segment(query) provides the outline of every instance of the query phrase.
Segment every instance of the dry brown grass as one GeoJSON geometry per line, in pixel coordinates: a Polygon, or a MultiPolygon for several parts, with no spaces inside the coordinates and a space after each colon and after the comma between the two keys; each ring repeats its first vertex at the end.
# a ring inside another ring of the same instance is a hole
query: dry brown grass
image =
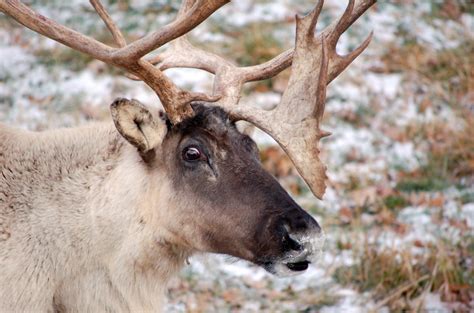
{"type": "Polygon", "coordinates": [[[404,178],[419,179],[443,180],[450,184],[455,183],[460,179],[464,178],[467,184],[474,182],[474,126],[474,114],[466,110],[459,109],[458,112],[460,124],[456,125],[450,125],[440,121],[427,124],[412,124],[405,130],[408,137],[412,138],[421,144],[425,145],[429,160],[425,166],[415,172],[406,174],[404,178]]]}
{"type": "Polygon", "coordinates": [[[464,43],[455,48],[438,51],[431,49],[416,42],[408,41],[405,45],[401,46],[394,44],[388,46],[385,54],[381,59],[384,64],[384,68],[378,70],[386,72],[399,72],[412,73],[419,79],[431,84],[442,85],[440,91],[436,92],[436,88],[432,88],[434,95],[454,105],[461,102],[465,95],[474,91],[474,42],[467,39],[464,43]]]}
{"type": "Polygon", "coordinates": [[[439,243],[435,246],[426,247],[425,251],[420,254],[415,254],[407,250],[379,249],[365,241],[361,246],[353,245],[353,249],[359,259],[358,263],[352,266],[339,267],[335,272],[334,277],[340,284],[353,286],[360,291],[370,291],[374,296],[378,307],[387,305],[391,310],[413,310],[419,308],[420,304],[427,292],[439,292],[443,301],[460,303],[459,308],[467,310],[470,302],[474,299],[473,287],[474,269],[468,265],[468,257],[473,248],[472,243],[456,247],[439,243]],[[362,247],[358,251],[356,247],[362,247]]]}
{"type": "MultiPolygon", "coordinates": [[[[414,122],[403,130],[396,132],[397,139],[414,141],[425,148],[429,160],[425,167],[413,173],[405,173],[404,179],[413,180],[416,186],[423,185],[422,189],[430,188],[441,189],[448,185],[454,184],[465,178],[469,184],[474,182],[474,119],[473,99],[474,95],[474,42],[467,37],[458,47],[448,49],[438,50],[425,46],[405,36],[405,45],[392,44],[388,46],[382,60],[384,66],[376,70],[384,72],[404,72],[408,78],[421,85],[427,86],[428,89],[417,104],[420,113],[430,108],[436,115],[439,110],[439,106],[446,105],[450,107],[460,122],[456,125],[451,125],[439,119],[428,123],[414,122]],[[419,185],[415,180],[423,180],[419,185]]],[[[445,1],[440,7],[453,7],[453,1],[445,1]]],[[[467,7],[460,5],[457,9],[466,11],[467,7]]]]}
{"type": "MultiPolygon", "coordinates": [[[[228,59],[234,61],[240,66],[249,66],[263,63],[273,58],[291,46],[284,40],[275,36],[275,28],[285,27],[284,23],[261,22],[259,23],[251,23],[242,27],[229,29],[221,25],[211,24],[215,33],[226,35],[230,40],[218,43],[207,44],[205,46],[198,42],[195,43],[203,48],[217,51],[228,59]],[[283,42],[288,44],[284,46],[283,42]]],[[[247,84],[244,92],[249,93],[254,91],[261,92],[266,92],[272,89],[282,93],[290,76],[290,70],[285,70],[276,77],[271,79],[247,84]]],[[[291,20],[288,25],[293,25],[291,20]]]]}

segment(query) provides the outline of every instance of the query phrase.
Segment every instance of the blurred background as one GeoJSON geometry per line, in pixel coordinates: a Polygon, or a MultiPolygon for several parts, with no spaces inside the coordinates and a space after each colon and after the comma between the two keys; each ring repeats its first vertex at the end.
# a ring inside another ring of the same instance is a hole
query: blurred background
{"type": "MultiPolygon", "coordinates": [[[[330,182],[323,201],[317,200],[309,191],[286,156],[268,136],[257,130],[252,135],[259,144],[264,165],[289,190],[296,201],[315,216],[325,229],[327,241],[323,258],[303,275],[290,278],[277,278],[250,264],[217,255],[193,257],[177,279],[171,282],[167,312],[354,312],[406,310],[442,312],[473,312],[474,305],[474,6],[471,0],[381,1],[361,18],[340,40],[338,51],[344,53],[356,47],[372,29],[376,33],[367,50],[328,88],[324,128],[333,134],[322,142],[322,158],[327,165],[330,182]]],[[[133,97],[149,105],[160,106],[157,97],[144,83],[129,80],[119,71],[25,29],[0,13],[0,121],[26,129],[39,130],[80,125],[92,120],[109,120],[108,105],[117,97],[133,97]]],[[[316,2],[311,0],[239,0],[225,6],[191,33],[191,41],[201,47],[219,53],[241,65],[251,65],[264,62],[293,45],[295,24],[294,14],[308,12],[316,2]]],[[[180,1],[150,0],[110,0],[102,1],[130,42],[173,20],[180,1]]],[[[111,45],[112,38],[87,0],[29,0],[24,2],[48,17],[111,45]]],[[[241,101],[266,108],[277,106],[290,74],[289,69],[273,79],[247,85],[241,101]]],[[[211,91],[212,75],[197,70],[173,69],[166,72],[178,86],[197,91],[211,91]]],[[[346,1],[327,0],[318,27],[318,31],[339,16],[346,6],[346,1]]]]}

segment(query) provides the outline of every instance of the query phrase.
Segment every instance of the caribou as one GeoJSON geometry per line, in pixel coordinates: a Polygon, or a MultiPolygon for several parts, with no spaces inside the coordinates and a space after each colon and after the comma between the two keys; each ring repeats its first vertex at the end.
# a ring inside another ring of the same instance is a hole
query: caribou
{"type": "Polygon", "coordinates": [[[317,221],[301,208],[270,174],[263,169],[255,142],[236,128],[236,121],[244,120],[264,130],[280,144],[316,197],[322,198],[325,190],[326,170],[319,158],[319,139],[330,134],[320,128],[325,102],[327,85],[337,76],[368,46],[372,34],[358,47],[347,55],[335,53],[339,37],[377,0],[350,0],[342,16],[317,35],[315,29],[324,1],[319,0],[312,11],[304,17],[296,16],[296,46],[263,64],[240,67],[218,55],[193,46],[185,35],[229,1],[223,0],[183,0],[175,21],[129,44],[99,0],[89,0],[114,37],[115,45],[110,46],[73,30],[37,13],[19,0],[1,0],[0,11],[34,31],[125,71],[130,78],[143,81],[156,92],[166,113],[161,114],[137,101],[119,98],[110,105],[112,121],[93,123],[83,127],[32,132],[0,124],[0,311],[6,312],[157,312],[162,308],[168,279],[176,275],[191,255],[206,252],[230,255],[253,263],[276,275],[288,275],[304,272],[322,249],[323,233],[317,221]],[[243,83],[271,78],[290,66],[292,73],[279,105],[270,111],[238,103],[243,83]],[[214,86],[211,94],[191,92],[177,87],[164,73],[166,69],[179,67],[197,68],[214,74],[214,86]],[[166,44],[169,49],[154,55],[148,54],[166,44]]]}

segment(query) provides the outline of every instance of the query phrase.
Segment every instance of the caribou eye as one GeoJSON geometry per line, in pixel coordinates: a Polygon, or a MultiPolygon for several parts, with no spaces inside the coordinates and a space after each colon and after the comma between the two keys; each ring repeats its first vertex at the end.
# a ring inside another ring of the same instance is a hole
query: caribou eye
{"type": "Polygon", "coordinates": [[[197,147],[193,146],[185,147],[182,153],[182,157],[185,161],[189,161],[191,162],[200,160],[202,155],[201,151],[197,147]]]}

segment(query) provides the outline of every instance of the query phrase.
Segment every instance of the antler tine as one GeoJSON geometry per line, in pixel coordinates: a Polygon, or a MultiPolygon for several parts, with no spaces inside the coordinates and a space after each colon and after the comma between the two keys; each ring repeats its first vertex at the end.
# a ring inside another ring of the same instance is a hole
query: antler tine
{"type": "Polygon", "coordinates": [[[90,0],[91,5],[92,5],[106,25],[113,37],[115,42],[119,47],[123,47],[127,44],[125,39],[119,28],[116,25],[100,1],[101,0],[90,0]]]}
{"type": "Polygon", "coordinates": [[[324,111],[327,85],[349,65],[369,44],[372,34],[356,49],[345,56],[338,55],[335,49],[339,38],[344,31],[377,0],[361,0],[356,4],[354,0],[350,0],[345,12],[337,22],[332,24],[316,37],[313,33],[324,2],[319,0],[312,12],[304,17],[297,17],[297,24],[296,43],[294,51],[286,51],[274,59],[261,65],[241,69],[244,73],[246,81],[256,79],[268,78],[282,70],[290,63],[292,64],[292,73],[286,89],[278,106],[270,111],[266,111],[238,106],[230,109],[233,115],[251,122],[265,131],[275,139],[286,152],[312,191],[318,198],[322,198],[326,187],[326,167],[319,158],[319,140],[330,134],[319,127],[324,111]]]}
{"type": "Polygon", "coordinates": [[[171,47],[160,55],[153,61],[157,61],[160,70],[165,70],[171,68],[184,67],[201,69],[213,74],[216,74],[221,66],[233,66],[233,64],[218,55],[211,52],[200,49],[191,44],[186,37],[181,37],[176,39],[171,43],[171,47]]]}
{"type": "Polygon", "coordinates": [[[243,67],[241,69],[242,74],[247,82],[263,80],[270,78],[277,75],[277,74],[291,66],[293,57],[294,51],[293,49],[289,49],[279,54],[279,55],[274,58],[264,63],[258,65],[243,67]]]}
{"type": "MultiPolygon", "coordinates": [[[[186,34],[170,42],[170,47],[162,53],[147,60],[153,64],[158,64],[159,70],[165,70],[171,68],[182,67],[202,69],[216,75],[221,67],[234,67],[233,63],[214,53],[200,49],[191,44],[187,38],[186,34]]],[[[184,0],[178,12],[177,18],[183,18],[193,7],[199,0],[184,0]]]]}
{"type": "MultiPolygon", "coordinates": [[[[310,18],[310,23],[305,35],[310,37],[314,36],[316,25],[324,4],[324,0],[319,0],[314,9],[308,14],[308,18],[310,18]]],[[[297,14],[296,18],[297,20],[297,30],[300,23],[301,17],[300,18],[297,14]]],[[[298,29],[297,32],[298,34],[298,29]]]]}
{"type": "Polygon", "coordinates": [[[125,62],[130,59],[138,59],[144,56],[150,52],[177,38],[182,36],[187,33],[208,18],[211,14],[230,1],[231,0],[196,0],[186,13],[181,15],[172,22],[166,25],[159,30],[144,37],[120,49],[114,54],[114,58],[123,62],[125,62]]]}
{"type": "Polygon", "coordinates": [[[87,54],[95,58],[105,62],[109,61],[113,48],[110,47],[90,37],[75,31],[37,13],[21,2],[17,0],[2,0],[0,3],[0,10],[13,18],[18,22],[28,28],[74,49],[87,54]]]}
{"type": "Polygon", "coordinates": [[[321,41],[321,63],[319,71],[319,76],[317,81],[316,96],[314,105],[315,107],[314,111],[314,115],[319,123],[322,119],[324,113],[325,105],[326,93],[327,79],[329,59],[328,54],[328,49],[325,37],[323,37],[321,41]]]}
{"type": "MultiPolygon", "coordinates": [[[[171,68],[177,68],[182,67],[202,69],[211,73],[215,74],[220,63],[227,63],[227,61],[215,54],[197,48],[190,43],[187,38],[187,34],[182,36],[170,42],[170,47],[161,53],[146,59],[149,62],[154,65],[158,65],[158,67],[161,71],[171,68]]],[[[192,8],[197,1],[195,0],[184,0],[181,5],[176,18],[179,19],[183,18],[192,8]]]]}
{"type": "MultiPolygon", "coordinates": [[[[323,36],[321,36],[320,43],[320,52],[314,60],[319,63],[319,68],[315,67],[317,75],[316,88],[310,85],[307,90],[311,99],[313,99],[313,111],[312,115],[319,121],[322,117],[324,109],[326,95],[327,75],[329,60],[328,54],[327,39],[323,36]]],[[[316,42],[314,36],[316,25],[324,4],[324,0],[319,0],[314,9],[307,15],[303,17],[296,15],[296,47],[297,51],[294,53],[299,54],[301,50],[316,49],[316,42]]]]}
{"type": "MultiPolygon", "coordinates": [[[[266,62],[257,65],[244,67],[240,68],[241,74],[245,82],[257,81],[267,79],[277,75],[282,71],[286,69],[291,66],[293,60],[294,52],[293,48],[285,51],[281,53],[272,59],[266,62]]],[[[312,20],[313,28],[312,26],[313,32],[318,18],[323,5],[323,1],[318,1],[317,6],[310,13],[315,18],[312,20]]],[[[298,14],[296,18],[298,21],[298,14]]]]}
{"type": "MultiPolygon", "coordinates": [[[[354,21],[350,18],[354,15],[359,16],[361,15],[360,10],[354,14],[355,0],[350,0],[343,14],[331,29],[326,37],[329,43],[329,47],[332,60],[329,71],[329,75],[328,84],[336,77],[367,47],[371,40],[373,33],[372,31],[367,38],[356,49],[344,56],[339,55],[336,50],[337,43],[342,34],[343,34],[354,21]]],[[[363,0],[358,8],[371,3],[371,0],[363,0]]]]}
{"type": "Polygon", "coordinates": [[[330,65],[328,83],[329,83],[347,68],[347,66],[353,62],[368,46],[373,36],[373,31],[371,31],[365,40],[355,49],[351,52],[343,56],[340,55],[334,52],[332,61],[330,65]]]}
{"type": "MultiPolygon", "coordinates": [[[[268,79],[278,74],[287,68],[292,65],[294,50],[293,48],[285,51],[273,59],[262,64],[243,68],[242,69],[245,73],[246,77],[246,81],[252,81],[268,79]]],[[[334,31],[337,26],[338,28],[337,32],[343,33],[351,25],[369,8],[378,0],[360,0],[356,2],[351,0],[343,15],[339,20],[332,23],[317,36],[322,37],[329,37],[334,31]],[[342,18],[343,18],[344,23],[340,23],[342,18]]],[[[330,66],[328,84],[341,72],[346,68],[340,68],[340,71],[332,71],[330,66]]],[[[362,50],[366,48],[364,46],[367,40],[367,46],[371,39],[367,39],[361,46],[362,50]]],[[[346,66],[356,57],[357,57],[357,54],[346,66]]],[[[359,51],[359,48],[353,51],[359,51]]]]}
{"type": "Polygon", "coordinates": [[[342,16],[340,17],[332,31],[331,31],[327,37],[328,39],[329,44],[332,49],[335,49],[337,42],[342,34],[347,29],[350,24],[350,20],[349,20],[353,10],[354,6],[355,0],[349,0],[349,2],[342,16]]]}

